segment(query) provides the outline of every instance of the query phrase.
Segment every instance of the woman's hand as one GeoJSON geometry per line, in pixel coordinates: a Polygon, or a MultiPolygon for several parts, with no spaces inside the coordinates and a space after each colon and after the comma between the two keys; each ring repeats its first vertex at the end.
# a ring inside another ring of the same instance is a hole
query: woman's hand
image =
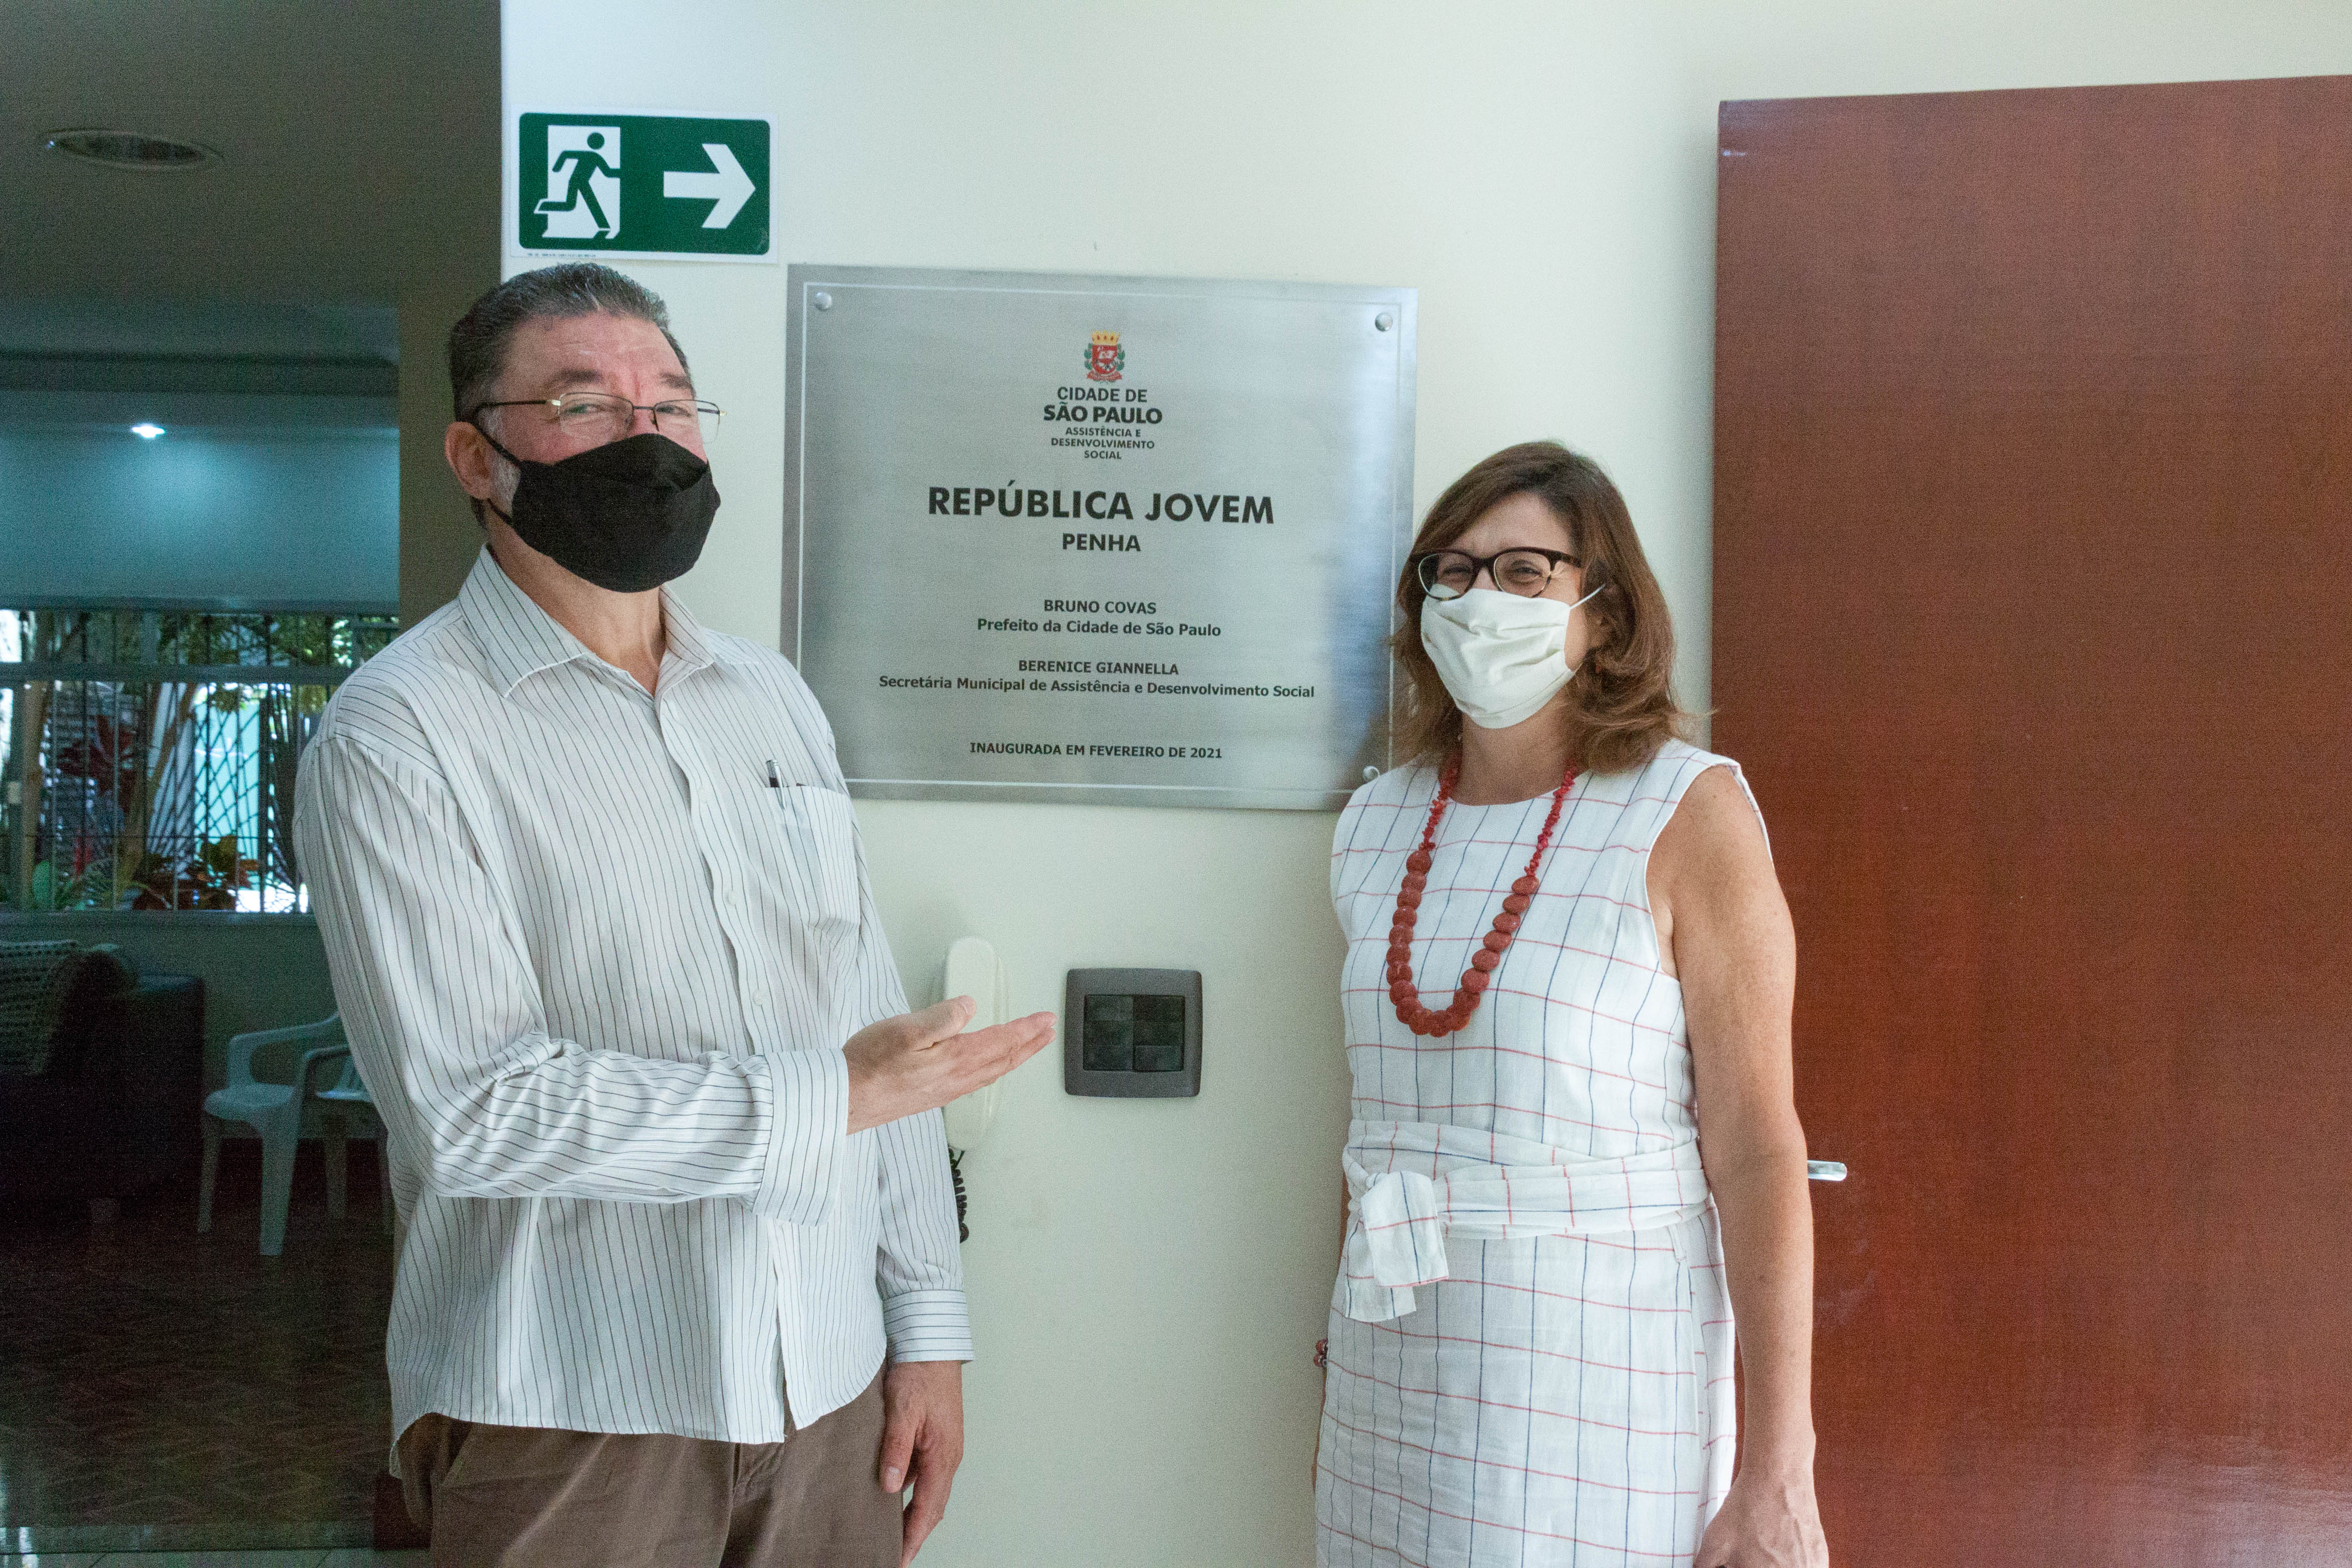
{"type": "Polygon", "coordinates": [[[1745,1468],[1738,1473],[1722,1506],[1704,1535],[1694,1568],[1827,1568],[1829,1556],[1809,1467],[1775,1474],[1745,1468]]]}
{"type": "Polygon", "coordinates": [[[1795,974],[1795,937],[1759,823],[1731,771],[1714,767],[1695,780],[1654,847],[1650,870],[1653,908],[1670,940],[1684,994],[1692,1050],[1702,1159],[1720,1220],[1727,1289],[1738,1325],[1745,1408],[1741,1425],[1742,1462],[1721,1510],[1704,1536],[1695,1568],[1825,1568],[1828,1556],[1811,1477],[1814,1441],[1810,1407],[1813,1235],[1803,1132],[1794,1110],[1790,1023],[1795,974]]]}

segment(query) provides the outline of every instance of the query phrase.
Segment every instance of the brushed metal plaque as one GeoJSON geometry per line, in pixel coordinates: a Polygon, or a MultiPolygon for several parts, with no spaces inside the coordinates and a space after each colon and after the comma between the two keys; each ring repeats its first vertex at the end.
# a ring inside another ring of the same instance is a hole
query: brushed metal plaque
{"type": "Polygon", "coordinates": [[[805,266],[790,268],[782,645],[825,707],[852,792],[866,796],[1320,809],[1335,808],[1387,756],[1391,595],[1411,533],[1416,290],[1412,289],[805,266]]]}

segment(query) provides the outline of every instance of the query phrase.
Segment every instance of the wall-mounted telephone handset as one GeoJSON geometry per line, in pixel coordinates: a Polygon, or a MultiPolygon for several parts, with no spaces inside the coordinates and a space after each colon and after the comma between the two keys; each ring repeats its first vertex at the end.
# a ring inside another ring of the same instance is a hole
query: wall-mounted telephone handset
{"type": "MultiPolygon", "coordinates": [[[[1001,963],[992,944],[975,936],[955,940],[948,951],[942,979],[941,999],[961,995],[971,996],[975,1008],[966,1029],[975,1030],[1006,1022],[1009,1014],[1008,989],[1001,963]]],[[[1001,1079],[950,1102],[945,1109],[948,1142],[952,1151],[968,1154],[979,1147],[993,1121],[1001,1100],[1001,1079]]]]}
{"type": "MultiPolygon", "coordinates": [[[[1009,1013],[1009,990],[1002,965],[991,943],[978,937],[964,937],[950,944],[942,972],[940,999],[961,995],[971,996],[975,1007],[967,1029],[977,1029],[1006,1022],[1009,1013]]],[[[961,1240],[968,1240],[967,1197],[961,1168],[962,1162],[985,1138],[996,1115],[1001,1098],[1001,1079],[949,1103],[944,1111],[961,1240]]]]}

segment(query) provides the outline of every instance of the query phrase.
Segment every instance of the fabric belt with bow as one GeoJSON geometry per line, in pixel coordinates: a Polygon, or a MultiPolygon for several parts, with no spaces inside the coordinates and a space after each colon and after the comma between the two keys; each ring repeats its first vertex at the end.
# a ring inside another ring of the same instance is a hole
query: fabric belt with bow
{"type": "Polygon", "coordinates": [[[1696,1141],[1619,1159],[1586,1159],[1549,1145],[1444,1124],[1360,1121],[1352,1122],[1343,1161],[1350,1201],[1339,1303],[1348,1317],[1368,1322],[1387,1321],[1414,1310],[1413,1287],[1448,1279],[1446,1236],[1483,1241],[1546,1236],[1620,1234],[1669,1226],[1704,1213],[1708,1192],[1696,1141]]]}

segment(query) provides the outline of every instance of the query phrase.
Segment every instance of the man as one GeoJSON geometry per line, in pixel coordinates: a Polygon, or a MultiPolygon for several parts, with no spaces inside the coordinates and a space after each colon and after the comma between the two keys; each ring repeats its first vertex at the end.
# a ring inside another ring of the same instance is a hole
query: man
{"type": "Polygon", "coordinates": [[[1019,1065],[1051,1037],[1051,1014],[965,1034],[967,998],[909,1015],[876,914],[828,725],[793,668],[764,647],[703,629],[658,585],[691,565],[718,503],[702,443],[719,411],[698,401],[660,300],[608,268],[567,264],[517,277],[479,299],[449,337],[456,413],[444,449],[488,536],[458,599],[421,622],[343,684],[303,759],[295,829],[353,1055],[388,1126],[403,1235],[388,1339],[399,1472],[439,1564],[903,1565],[941,1517],[961,1447],[961,1363],[971,1355],[940,1106],[1019,1065]]]}

